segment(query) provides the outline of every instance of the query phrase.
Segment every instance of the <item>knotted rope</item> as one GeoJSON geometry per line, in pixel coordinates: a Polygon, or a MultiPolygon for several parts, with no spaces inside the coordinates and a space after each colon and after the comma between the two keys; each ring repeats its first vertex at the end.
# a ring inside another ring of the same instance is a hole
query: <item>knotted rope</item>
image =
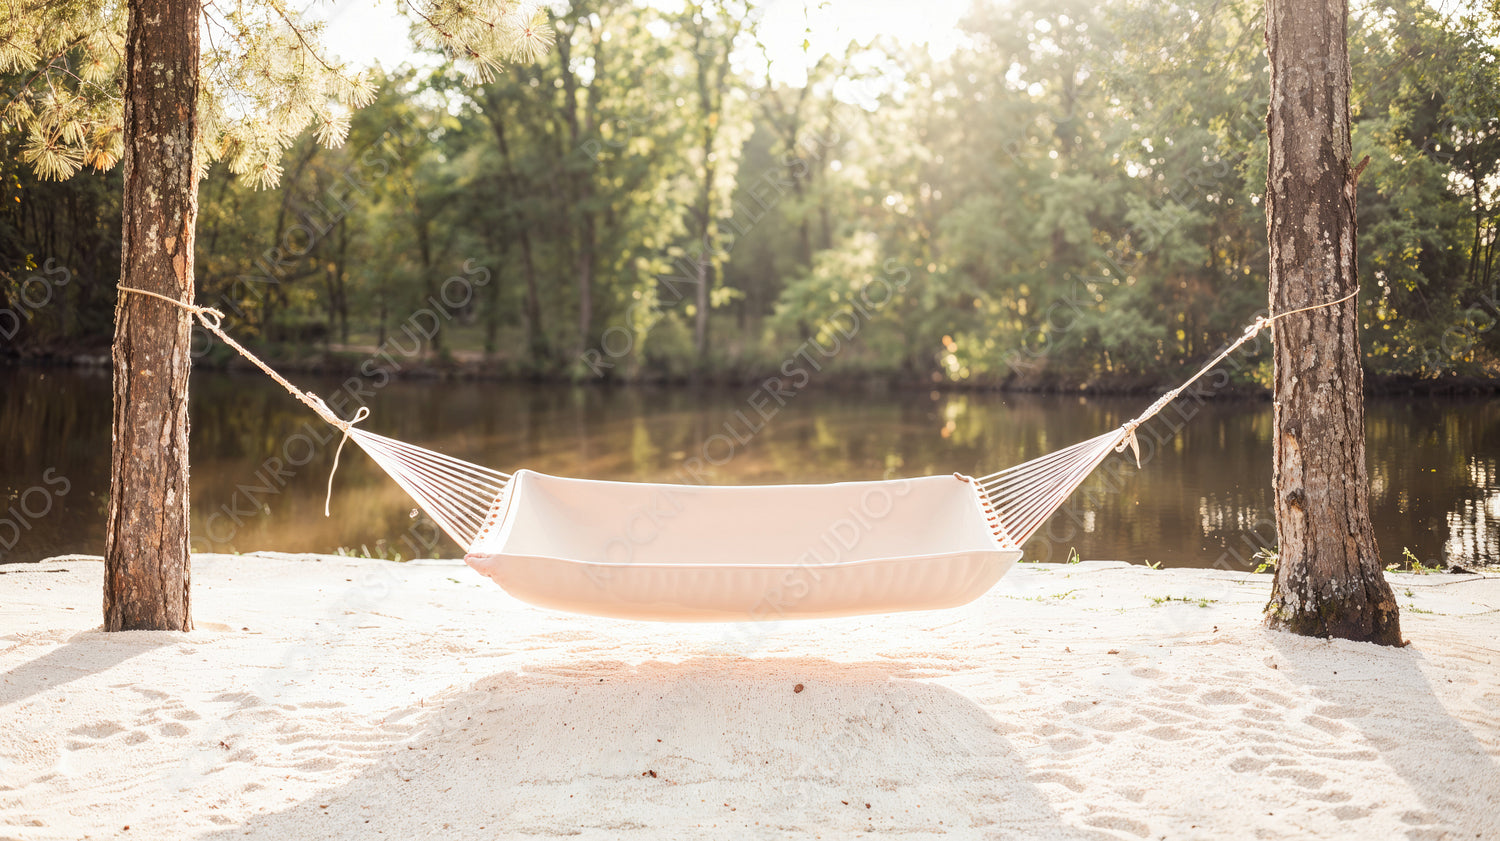
{"type": "Polygon", "coordinates": [[[182,301],[151,291],[119,284],[117,288],[121,291],[148,296],[176,306],[197,318],[203,326],[265,373],[297,399],[309,407],[324,420],[342,431],[343,435],[336,451],[332,468],[329,475],[325,505],[325,517],[330,516],[331,489],[342,451],[350,436],[354,425],[366,419],[370,413],[368,407],[361,406],[349,420],[338,418],[319,395],[298,388],[279,374],[254,354],[222,330],[221,325],[224,315],[219,310],[182,301]]]}
{"type": "Polygon", "coordinates": [[[1118,428],[1060,450],[1051,452],[975,480],[983,507],[1000,538],[1018,547],[1024,544],[1067,499],[1111,452],[1131,450],[1139,467],[1140,453],[1136,432],[1142,424],[1157,414],[1196,381],[1274,322],[1300,312],[1336,305],[1354,298],[1355,292],[1340,299],[1258,318],[1236,339],[1181,385],[1162,395],[1139,415],[1118,428]]]}
{"type": "Polygon", "coordinates": [[[1276,321],[1295,314],[1338,305],[1355,297],[1359,291],[1357,287],[1353,292],[1339,299],[1303,307],[1274,315],[1257,317],[1245,330],[1239,338],[1224,349],[1190,378],[1177,387],[1165,393],[1138,416],[1122,425],[1118,442],[1114,448],[1115,452],[1122,452],[1129,446],[1139,468],[1140,464],[1140,452],[1136,431],[1140,425],[1158,413],[1197,380],[1219,365],[1222,361],[1276,321]]]}

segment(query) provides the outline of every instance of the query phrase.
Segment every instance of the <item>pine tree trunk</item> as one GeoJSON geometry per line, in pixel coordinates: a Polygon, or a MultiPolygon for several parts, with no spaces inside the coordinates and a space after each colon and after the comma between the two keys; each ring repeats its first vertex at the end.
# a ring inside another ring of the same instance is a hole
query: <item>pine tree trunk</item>
{"type": "MultiPolygon", "coordinates": [[[[117,304],[113,378],[113,443],[106,548],[104,630],[191,630],[188,481],[188,380],[191,319],[176,306],[136,294],[122,293],[117,304]]],[[[199,4],[193,0],[131,0],[125,49],[122,283],[188,302],[194,297],[194,241],[197,201],[193,168],[199,52],[199,4]]]]}
{"type": "MultiPolygon", "coordinates": [[[[1397,604],[1384,578],[1369,515],[1357,300],[1290,316],[1276,323],[1274,337],[1274,417],[1275,499],[1280,557],[1266,614],[1269,627],[1311,636],[1330,636],[1395,645],[1402,644],[1397,604]]],[[[1350,167],[1349,67],[1346,40],[1347,0],[1267,0],[1267,45],[1272,69],[1266,207],[1270,253],[1270,299],[1274,313],[1339,299],[1356,289],[1355,175],[1350,167]]]]}

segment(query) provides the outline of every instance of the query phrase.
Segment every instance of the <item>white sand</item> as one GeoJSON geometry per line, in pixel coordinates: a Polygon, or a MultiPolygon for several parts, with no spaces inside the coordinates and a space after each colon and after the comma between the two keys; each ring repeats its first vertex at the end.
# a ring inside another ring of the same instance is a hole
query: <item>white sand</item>
{"type": "Polygon", "coordinates": [[[1500,578],[1392,575],[1411,646],[1400,650],[1271,634],[1258,624],[1269,577],[1215,572],[1153,571],[1116,564],[1021,565],[979,603],[949,611],[762,626],[637,624],[544,612],[519,603],[456,561],[409,564],[260,555],[195,558],[195,633],[99,633],[101,563],[83,558],[0,568],[0,839],[479,838],[573,835],[586,839],[847,837],[956,838],[1500,838],[1500,578]],[[1167,595],[1208,602],[1152,604],[1167,595]]]}

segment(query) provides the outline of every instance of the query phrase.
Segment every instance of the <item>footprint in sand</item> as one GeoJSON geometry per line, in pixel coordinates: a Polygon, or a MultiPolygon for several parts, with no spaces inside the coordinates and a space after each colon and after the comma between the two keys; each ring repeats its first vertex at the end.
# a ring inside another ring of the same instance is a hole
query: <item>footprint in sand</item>
{"type": "Polygon", "coordinates": [[[1076,793],[1082,793],[1085,787],[1083,783],[1068,774],[1052,771],[1029,775],[1028,780],[1038,783],[1052,783],[1060,785],[1076,793]]]}
{"type": "Polygon", "coordinates": [[[1302,788],[1313,789],[1318,788],[1327,782],[1327,777],[1321,774],[1304,769],[1294,768],[1276,768],[1266,772],[1265,776],[1286,778],[1302,788]]]}
{"type": "Polygon", "coordinates": [[[1361,712],[1358,708],[1346,705],[1321,705],[1312,710],[1313,714],[1331,719],[1342,719],[1353,718],[1359,716],[1361,712]]]}
{"type": "Polygon", "coordinates": [[[1163,725],[1144,731],[1147,736],[1163,741],[1179,741],[1185,739],[1191,738],[1192,734],[1188,731],[1178,727],[1169,725],[1163,725]]]}
{"type": "Polygon", "coordinates": [[[246,692],[220,693],[212,699],[212,703],[222,703],[233,704],[241,710],[264,707],[267,703],[264,699],[252,693],[246,692]]]}
{"type": "Polygon", "coordinates": [[[1189,723],[1197,719],[1187,715],[1161,708],[1146,708],[1139,713],[1151,722],[1164,725],[1189,723]]]}
{"type": "Polygon", "coordinates": [[[1201,707],[1195,704],[1174,702],[1170,701],[1159,701],[1153,705],[1157,709],[1175,712],[1193,719],[1201,719],[1204,717],[1200,713],[1201,707]]]}
{"type": "Polygon", "coordinates": [[[1138,728],[1146,721],[1138,715],[1106,712],[1088,719],[1083,723],[1097,731],[1116,733],[1120,733],[1138,728]]]}
{"type": "Polygon", "coordinates": [[[1148,680],[1156,680],[1165,677],[1165,673],[1158,669],[1151,667],[1141,667],[1132,670],[1130,674],[1135,677],[1148,680]]]}
{"type": "Polygon", "coordinates": [[[1262,771],[1270,765],[1270,761],[1258,758],[1246,756],[1242,756],[1236,758],[1229,763],[1230,770],[1239,773],[1254,773],[1262,771]]]}
{"type": "Polygon", "coordinates": [[[1281,720],[1285,716],[1283,712],[1261,706],[1252,706],[1243,710],[1242,713],[1247,719],[1252,719],[1261,722],[1276,722],[1281,720]]]}
{"type": "Polygon", "coordinates": [[[141,695],[146,699],[150,701],[161,701],[170,697],[167,693],[147,688],[140,687],[133,684],[117,684],[110,687],[117,689],[129,689],[141,695]]]}
{"type": "Polygon", "coordinates": [[[105,740],[120,733],[126,732],[125,728],[116,722],[110,721],[104,721],[78,727],[69,731],[69,735],[78,736],[99,741],[105,740]]]}
{"type": "Polygon", "coordinates": [[[1348,732],[1349,728],[1339,722],[1314,714],[1306,716],[1302,721],[1306,724],[1316,728],[1334,736],[1340,736],[1348,732]]]}
{"type": "Polygon", "coordinates": [[[1232,690],[1225,690],[1221,689],[1206,692],[1199,696],[1200,702],[1207,705],[1219,705],[1242,704],[1247,702],[1246,697],[1240,693],[1232,690]]]}
{"type": "Polygon", "coordinates": [[[174,738],[179,738],[187,735],[190,731],[188,727],[178,722],[170,722],[159,726],[159,732],[164,736],[174,738]]]}
{"type": "Polygon", "coordinates": [[[1350,805],[1343,805],[1332,810],[1332,814],[1339,819],[1344,821],[1362,819],[1369,816],[1370,812],[1368,809],[1362,807],[1350,805]]]}
{"type": "Polygon", "coordinates": [[[1422,825],[1437,823],[1438,817],[1429,812],[1410,810],[1400,815],[1400,820],[1404,823],[1414,826],[1422,825]]]}
{"type": "Polygon", "coordinates": [[[1266,701],[1277,706],[1285,708],[1291,708],[1297,705],[1292,698],[1284,694],[1271,690],[1260,688],[1255,693],[1259,700],[1266,701]]]}
{"type": "Polygon", "coordinates": [[[1127,833],[1144,838],[1151,834],[1150,827],[1142,822],[1116,815],[1097,815],[1086,819],[1084,823],[1093,827],[1127,833]]]}
{"type": "Polygon", "coordinates": [[[1088,746],[1091,744],[1088,740],[1072,735],[1063,735],[1048,739],[1048,745],[1054,750],[1060,752],[1071,752],[1088,746]]]}
{"type": "Polygon", "coordinates": [[[1379,754],[1368,750],[1310,750],[1309,755],[1319,758],[1339,761],[1370,762],[1378,759],[1379,754]]]}

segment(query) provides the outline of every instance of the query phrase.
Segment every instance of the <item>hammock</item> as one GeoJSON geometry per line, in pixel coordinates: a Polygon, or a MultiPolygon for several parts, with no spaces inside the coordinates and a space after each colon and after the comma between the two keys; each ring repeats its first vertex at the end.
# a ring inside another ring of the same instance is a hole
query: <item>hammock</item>
{"type": "Polygon", "coordinates": [[[724,486],[673,485],[569,479],[523,470],[512,474],[477,465],[356,427],[370,413],[363,406],[349,421],[336,416],[318,396],[295,387],[221,329],[222,313],[123,285],[120,290],[157,298],[182,308],[344,434],[334,458],[335,471],[345,442],[353,440],[466,552],[465,562],[517,598],[542,607],[609,617],[665,621],[732,621],[843,616],[959,606],[982,596],[1020,557],[1021,547],[1109,454],[1131,448],[1139,462],[1136,429],[1207,372],[1277,319],[1350,300],[1355,295],[1255,320],[1238,338],[1189,379],[1117,429],[1010,468],[974,479],[960,474],[896,480],[808,485],[724,486]]]}

